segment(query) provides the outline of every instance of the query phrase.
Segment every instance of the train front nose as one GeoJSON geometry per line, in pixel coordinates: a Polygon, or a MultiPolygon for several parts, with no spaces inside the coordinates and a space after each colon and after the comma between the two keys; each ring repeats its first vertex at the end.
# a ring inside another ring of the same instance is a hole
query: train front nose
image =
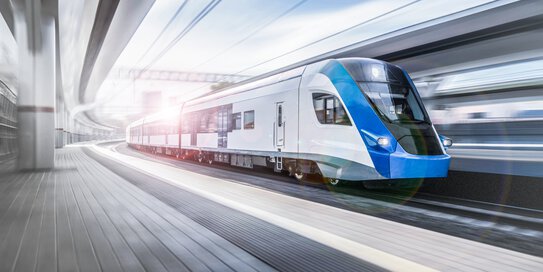
{"type": "Polygon", "coordinates": [[[395,151],[389,154],[390,166],[390,179],[415,178],[430,178],[447,177],[450,160],[450,156],[446,154],[436,155],[414,155],[407,152],[398,144],[395,151]]]}

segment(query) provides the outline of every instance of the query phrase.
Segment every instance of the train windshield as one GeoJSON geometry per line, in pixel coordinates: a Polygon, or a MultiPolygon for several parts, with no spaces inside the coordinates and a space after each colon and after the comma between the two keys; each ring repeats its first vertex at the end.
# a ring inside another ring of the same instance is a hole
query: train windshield
{"type": "Polygon", "coordinates": [[[381,117],[386,119],[390,122],[397,122],[402,123],[411,122],[428,122],[425,113],[417,99],[414,92],[410,86],[392,84],[386,83],[364,82],[359,82],[360,87],[374,108],[381,117]]]}
{"type": "Polygon", "coordinates": [[[403,70],[396,66],[378,61],[366,61],[362,62],[355,59],[346,59],[341,62],[349,72],[353,78],[358,83],[361,90],[380,117],[391,123],[430,123],[428,117],[416,92],[411,85],[403,70]]]}

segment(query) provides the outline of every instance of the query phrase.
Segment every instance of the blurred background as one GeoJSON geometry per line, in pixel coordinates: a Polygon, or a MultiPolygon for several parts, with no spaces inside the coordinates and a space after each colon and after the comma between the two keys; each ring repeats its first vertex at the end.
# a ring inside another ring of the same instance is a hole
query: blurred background
{"type": "MultiPolygon", "coordinates": [[[[94,139],[122,138],[127,124],[143,116],[207,93],[256,76],[273,73],[327,58],[352,57],[370,57],[392,62],[408,70],[425,101],[426,106],[438,132],[453,139],[454,147],[449,150],[453,157],[452,170],[458,170],[541,177],[543,172],[538,169],[543,159],[543,52],[543,14],[540,1],[490,1],[486,0],[432,1],[325,1],[313,0],[291,1],[172,1],[111,1],[60,0],[42,2],[41,20],[54,20],[52,45],[55,56],[48,61],[53,73],[39,73],[35,84],[41,84],[39,77],[54,77],[51,87],[40,89],[52,98],[45,103],[55,108],[55,129],[55,136],[56,148],[75,142],[94,139]]],[[[16,37],[34,33],[23,1],[2,1],[0,25],[0,97],[2,107],[0,121],[0,156],[8,157],[17,151],[17,98],[28,92],[31,98],[37,91],[25,90],[23,82],[28,82],[28,56],[39,58],[40,48],[30,48],[29,40],[46,42],[42,34],[18,43],[16,37]]],[[[42,103],[31,99],[30,104],[42,103]]]]}

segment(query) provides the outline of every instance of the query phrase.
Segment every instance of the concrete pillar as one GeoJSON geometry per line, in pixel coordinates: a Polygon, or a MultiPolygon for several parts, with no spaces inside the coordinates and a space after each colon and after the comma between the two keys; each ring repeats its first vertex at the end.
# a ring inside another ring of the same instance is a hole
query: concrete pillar
{"type": "Polygon", "coordinates": [[[55,148],[60,148],[64,147],[65,143],[64,136],[65,136],[64,132],[65,128],[65,119],[64,114],[65,116],[64,104],[63,100],[59,97],[58,96],[56,102],[55,135],[55,148]]]}
{"type": "Polygon", "coordinates": [[[70,132],[69,112],[65,109],[64,108],[63,120],[64,124],[63,137],[63,146],[69,144],[69,135],[70,137],[69,130],[70,132]]]}
{"type": "Polygon", "coordinates": [[[47,1],[35,0],[13,0],[15,24],[15,35],[19,51],[19,63],[18,120],[18,143],[19,149],[18,168],[22,170],[46,169],[54,167],[55,125],[54,121],[55,87],[56,73],[55,68],[56,58],[55,25],[54,16],[45,10],[42,4],[47,1]]]}

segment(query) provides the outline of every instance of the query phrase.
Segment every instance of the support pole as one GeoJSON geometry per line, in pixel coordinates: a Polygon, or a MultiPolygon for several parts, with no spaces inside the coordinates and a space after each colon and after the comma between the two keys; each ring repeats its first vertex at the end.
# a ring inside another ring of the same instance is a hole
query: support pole
{"type": "Polygon", "coordinates": [[[15,22],[15,36],[19,50],[19,89],[17,103],[18,107],[18,144],[19,148],[18,169],[25,170],[47,169],[54,167],[55,127],[55,91],[56,75],[55,66],[56,60],[55,21],[54,16],[44,11],[40,0],[30,0],[22,1],[13,1],[15,22]]]}

